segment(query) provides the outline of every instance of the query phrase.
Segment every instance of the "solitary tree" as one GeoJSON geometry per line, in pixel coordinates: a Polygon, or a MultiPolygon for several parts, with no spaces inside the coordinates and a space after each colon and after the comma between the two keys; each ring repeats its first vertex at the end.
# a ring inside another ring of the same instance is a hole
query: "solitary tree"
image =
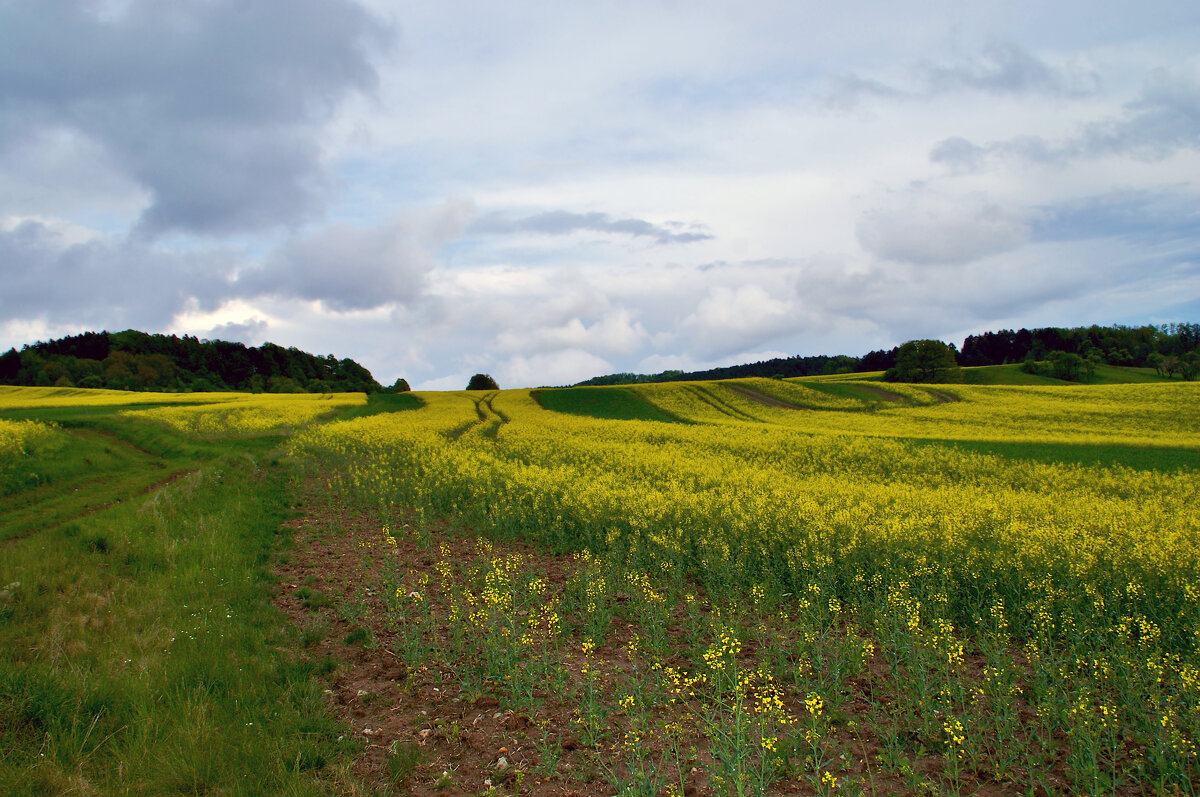
{"type": "Polygon", "coordinates": [[[497,383],[490,375],[478,373],[471,377],[466,389],[469,390],[499,390],[497,383]]]}
{"type": "Polygon", "coordinates": [[[1069,381],[1077,381],[1084,366],[1084,358],[1075,353],[1056,350],[1049,353],[1053,377],[1069,381]]]}
{"type": "Polygon", "coordinates": [[[398,378],[393,384],[389,390],[389,392],[396,393],[407,392],[411,389],[406,379],[402,378],[398,378]]]}
{"type": "Polygon", "coordinates": [[[921,382],[944,383],[956,381],[961,378],[961,370],[958,365],[952,348],[943,342],[935,340],[916,340],[904,343],[897,350],[895,365],[885,373],[885,380],[900,382],[921,382]]]}

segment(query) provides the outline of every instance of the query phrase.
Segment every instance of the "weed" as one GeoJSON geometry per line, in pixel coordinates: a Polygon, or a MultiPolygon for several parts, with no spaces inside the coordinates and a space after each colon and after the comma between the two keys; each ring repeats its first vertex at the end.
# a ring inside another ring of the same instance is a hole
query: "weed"
{"type": "Polygon", "coordinates": [[[418,768],[425,760],[424,751],[415,742],[407,741],[395,741],[388,747],[387,764],[389,776],[393,784],[399,787],[405,786],[418,768]]]}
{"type": "Polygon", "coordinates": [[[347,645],[358,645],[369,646],[373,640],[370,631],[362,626],[355,626],[351,632],[345,637],[344,642],[347,645]]]}

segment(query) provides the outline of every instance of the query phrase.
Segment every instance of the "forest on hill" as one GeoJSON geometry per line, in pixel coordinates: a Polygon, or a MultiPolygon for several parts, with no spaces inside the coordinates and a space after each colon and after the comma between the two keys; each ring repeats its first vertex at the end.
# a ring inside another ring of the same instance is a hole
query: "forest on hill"
{"type": "MultiPolygon", "coordinates": [[[[994,331],[968,336],[960,349],[953,344],[948,345],[960,367],[998,365],[1060,359],[1052,356],[1058,353],[1118,366],[1152,367],[1167,374],[1195,378],[1200,350],[1200,323],[1178,323],[1165,325],[1062,327],[994,331]]],[[[619,373],[596,377],[577,384],[580,386],[633,384],[678,381],[699,381],[753,377],[792,377],[886,371],[895,368],[900,346],[887,350],[872,351],[860,357],[843,355],[794,356],[697,371],[668,370],[655,374],[619,373]]]]}
{"type": "Polygon", "coordinates": [[[383,389],[366,368],[350,359],[338,359],[331,354],[323,357],[269,343],[253,348],[240,343],[126,330],[122,332],[89,332],[25,346],[0,355],[0,384],[164,391],[236,391],[286,393],[309,392],[375,392],[383,389]]]}

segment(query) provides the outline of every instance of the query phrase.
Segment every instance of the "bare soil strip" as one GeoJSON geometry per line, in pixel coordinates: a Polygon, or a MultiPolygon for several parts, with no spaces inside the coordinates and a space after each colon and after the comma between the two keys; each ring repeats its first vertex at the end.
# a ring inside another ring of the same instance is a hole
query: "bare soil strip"
{"type": "Polygon", "coordinates": [[[738,384],[725,383],[729,388],[751,400],[768,407],[796,410],[802,410],[806,408],[795,405],[738,384]]]}
{"type": "Polygon", "coordinates": [[[863,383],[859,383],[860,387],[884,401],[891,403],[900,403],[904,401],[903,397],[885,390],[876,386],[863,383]]]}
{"type": "Polygon", "coordinates": [[[938,403],[948,403],[960,401],[959,398],[943,392],[929,388],[925,388],[926,392],[938,403]]]}
{"type": "MultiPolygon", "coordinates": [[[[431,572],[438,555],[437,547],[424,549],[397,533],[397,547],[383,545],[378,520],[308,502],[306,515],[289,523],[298,533],[289,561],[279,565],[276,603],[304,632],[318,628],[325,633],[308,647],[308,656],[335,664],[326,693],[332,710],[366,744],[355,764],[355,775],[387,794],[396,788],[413,795],[480,794],[491,785],[514,792],[519,777],[526,793],[580,797],[610,794],[612,788],[598,777],[582,784],[569,777],[573,771],[591,777],[577,740],[570,737],[556,739],[562,750],[553,780],[535,773],[542,761],[534,748],[534,736],[543,734],[530,717],[504,705],[493,695],[465,695],[456,681],[447,679],[446,662],[431,661],[426,667],[409,668],[393,650],[397,629],[389,627],[384,599],[378,592],[379,575],[386,570],[431,572]],[[331,605],[308,609],[296,592],[306,585],[333,598],[331,605]],[[398,784],[389,759],[398,756],[412,759],[413,771],[398,784]],[[361,628],[369,632],[371,642],[352,641],[361,628]]],[[[573,724],[572,706],[547,700],[536,719],[554,737],[573,724]]],[[[520,544],[505,544],[506,553],[518,553],[559,583],[565,578],[563,562],[520,544]]],[[[436,538],[463,561],[477,555],[473,539],[448,531],[436,538]]]]}

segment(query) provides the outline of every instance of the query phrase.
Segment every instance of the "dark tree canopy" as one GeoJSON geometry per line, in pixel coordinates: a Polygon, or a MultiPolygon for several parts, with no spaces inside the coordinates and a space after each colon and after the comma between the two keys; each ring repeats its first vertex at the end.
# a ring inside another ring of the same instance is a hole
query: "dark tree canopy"
{"type": "Polygon", "coordinates": [[[885,377],[888,381],[907,382],[942,383],[960,380],[960,372],[953,347],[941,341],[925,339],[906,342],[898,348],[894,366],[885,373],[885,377]]]}
{"type": "Polygon", "coordinates": [[[477,373],[471,377],[467,386],[466,390],[500,390],[495,380],[488,374],[477,373]]]}
{"type": "Polygon", "coordinates": [[[38,343],[0,355],[0,384],[169,391],[373,392],[381,389],[368,370],[350,359],[313,355],[291,347],[284,348],[268,342],[259,347],[248,347],[241,343],[144,333],[133,329],[117,333],[91,332],[38,343]]]}

